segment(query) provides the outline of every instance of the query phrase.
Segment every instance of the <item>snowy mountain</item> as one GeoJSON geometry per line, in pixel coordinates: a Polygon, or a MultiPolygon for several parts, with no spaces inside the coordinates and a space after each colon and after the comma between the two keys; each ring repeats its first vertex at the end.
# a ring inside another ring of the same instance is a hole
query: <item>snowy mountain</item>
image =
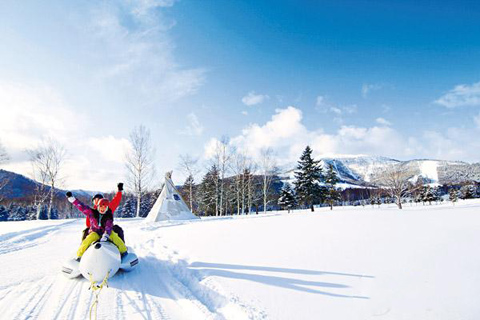
{"type": "Polygon", "coordinates": [[[360,185],[368,185],[372,180],[375,174],[387,168],[400,163],[400,161],[393,159],[384,157],[364,156],[354,156],[350,157],[345,157],[333,159],[329,158],[324,158],[320,160],[325,172],[328,164],[332,164],[336,170],[340,179],[344,182],[360,185]]]}
{"type": "MultiPolygon", "coordinates": [[[[329,164],[332,164],[340,179],[340,183],[349,186],[371,186],[377,175],[383,171],[393,166],[401,166],[413,172],[412,180],[423,179],[424,183],[437,184],[459,184],[471,181],[480,181],[480,163],[471,164],[460,161],[451,161],[424,159],[419,159],[404,161],[378,156],[362,156],[346,156],[338,158],[324,158],[320,159],[320,163],[324,169],[324,173],[327,169],[329,164]]],[[[290,169],[285,173],[293,179],[293,173],[296,169],[290,169]]],[[[289,167],[296,167],[294,165],[289,167]]]]}
{"type": "MultiPolygon", "coordinates": [[[[19,174],[12,172],[0,169],[0,182],[7,181],[6,185],[0,189],[0,198],[3,198],[13,200],[18,200],[32,198],[39,183],[29,178],[19,174]]],[[[78,197],[90,199],[96,192],[92,191],[78,190],[72,190],[78,197]]],[[[56,189],[56,197],[63,197],[66,191],[61,189],[56,189]]],[[[50,187],[46,186],[46,191],[50,190],[50,187]]]]}

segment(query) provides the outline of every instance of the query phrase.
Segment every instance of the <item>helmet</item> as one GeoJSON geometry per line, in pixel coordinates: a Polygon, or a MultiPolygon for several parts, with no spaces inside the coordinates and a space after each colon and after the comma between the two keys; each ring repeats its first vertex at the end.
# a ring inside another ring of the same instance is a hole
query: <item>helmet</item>
{"type": "MultiPolygon", "coordinates": [[[[103,198],[99,200],[97,204],[97,211],[99,207],[103,206],[108,207],[109,203],[110,202],[106,199],[103,198]]],[[[100,211],[98,212],[102,213],[102,214],[106,212],[106,209],[104,212],[100,212],[100,211]]]]}

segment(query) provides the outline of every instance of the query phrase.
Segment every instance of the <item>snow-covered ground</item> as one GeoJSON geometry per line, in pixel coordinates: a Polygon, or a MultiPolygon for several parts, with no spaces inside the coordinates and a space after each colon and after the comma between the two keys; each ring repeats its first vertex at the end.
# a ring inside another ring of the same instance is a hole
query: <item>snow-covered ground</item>
{"type": "MultiPolygon", "coordinates": [[[[130,273],[119,273],[109,281],[109,286],[101,292],[97,319],[425,319],[479,319],[480,306],[477,302],[480,292],[480,258],[477,253],[480,242],[480,200],[468,200],[455,204],[407,206],[402,211],[392,207],[367,207],[319,209],[315,212],[276,213],[254,216],[212,218],[189,222],[147,224],[142,220],[134,219],[117,221],[124,227],[127,244],[133,248],[140,258],[138,268],[130,273]]],[[[76,252],[84,220],[64,220],[60,221],[0,222],[0,319],[88,319],[89,306],[94,301],[86,279],[68,280],[59,273],[62,261],[76,252]]]]}

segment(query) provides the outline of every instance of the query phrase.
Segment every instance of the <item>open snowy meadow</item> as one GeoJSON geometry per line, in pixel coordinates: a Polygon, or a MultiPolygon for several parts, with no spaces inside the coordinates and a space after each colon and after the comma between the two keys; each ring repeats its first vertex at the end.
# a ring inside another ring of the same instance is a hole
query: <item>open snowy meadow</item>
{"type": "MultiPolygon", "coordinates": [[[[126,242],[140,257],[138,268],[129,273],[119,273],[109,280],[109,287],[101,291],[98,309],[98,319],[436,319],[478,319],[480,315],[480,260],[478,249],[480,242],[480,203],[478,199],[438,205],[406,205],[402,211],[393,206],[369,207],[321,208],[314,212],[304,211],[272,213],[248,216],[212,218],[183,222],[146,223],[140,219],[116,220],[125,230],[126,242]]],[[[93,297],[86,279],[69,280],[60,273],[62,261],[75,254],[85,220],[59,220],[49,221],[1,222],[0,228],[0,319],[88,319],[93,297]]]]}

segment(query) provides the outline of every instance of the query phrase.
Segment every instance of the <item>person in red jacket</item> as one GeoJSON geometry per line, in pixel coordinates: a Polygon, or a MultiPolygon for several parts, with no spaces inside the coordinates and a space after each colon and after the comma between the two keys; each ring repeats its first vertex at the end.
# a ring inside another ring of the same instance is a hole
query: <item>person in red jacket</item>
{"type": "MultiPolygon", "coordinates": [[[[112,200],[108,203],[108,209],[110,209],[113,214],[121,202],[123,189],[123,183],[117,183],[117,192],[112,200]]],[[[93,209],[96,210],[101,199],[104,199],[103,195],[97,193],[92,199],[93,209]]],[[[86,218],[86,228],[83,230],[82,241],[88,236],[89,232],[91,226],[90,219],[86,218]]],[[[122,228],[117,225],[113,225],[113,231],[115,231],[124,242],[124,233],[122,228]]]]}
{"type": "Polygon", "coordinates": [[[84,253],[89,247],[93,243],[97,241],[112,241],[118,248],[122,258],[127,255],[128,250],[124,243],[113,229],[113,214],[109,208],[109,201],[106,199],[101,199],[98,203],[97,209],[93,209],[90,207],[85,205],[73,196],[72,192],[68,191],[66,194],[68,201],[74,205],[79,210],[86,215],[88,220],[90,220],[90,228],[88,236],[83,241],[77,252],[77,256],[76,260],[79,261],[84,253]]]}

